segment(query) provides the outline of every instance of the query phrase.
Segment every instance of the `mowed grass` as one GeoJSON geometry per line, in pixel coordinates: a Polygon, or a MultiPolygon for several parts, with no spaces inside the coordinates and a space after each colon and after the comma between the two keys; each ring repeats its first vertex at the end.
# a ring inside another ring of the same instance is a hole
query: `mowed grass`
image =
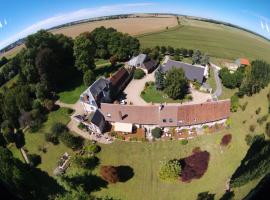
{"type": "Polygon", "coordinates": [[[140,40],[142,47],[153,47],[157,45],[171,46],[177,48],[198,49],[212,56],[220,58],[235,59],[241,57],[246,57],[251,60],[256,59],[263,59],[270,62],[270,42],[264,39],[244,31],[238,29],[206,22],[191,20],[185,20],[182,25],[168,30],[155,33],[147,34],[139,36],[138,39],[140,40]]]}
{"type": "Polygon", "coordinates": [[[156,103],[166,103],[164,102],[171,103],[180,103],[181,101],[181,100],[174,100],[168,97],[169,96],[162,91],[156,90],[155,86],[153,85],[149,85],[141,94],[142,100],[143,98],[146,102],[151,103],[149,102],[156,103]]]}
{"type": "Polygon", "coordinates": [[[45,122],[40,130],[34,133],[32,133],[28,131],[25,133],[25,143],[26,143],[24,147],[28,150],[28,153],[33,154],[38,154],[42,157],[42,162],[38,167],[52,175],[53,171],[57,165],[57,162],[60,157],[66,152],[67,152],[72,155],[73,151],[65,146],[61,143],[57,144],[59,145],[54,145],[45,141],[44,134],[48,132],[50,132],[51,127],[53,123],[60,122],[66,124],[70,121],[70,117],[66,108],[61,108],[56,111],[52,112],[48,115],[48,120],[45,122]],[[39,147],[45,147],[47,151],[46,153],[39,151],[39,147]]]}
{"type": "MultiPolygon", "coordinates": [[[[174,141],[146,143],[116,142],[110,145],[101,145],[103,150],[98,154],[102,165],[126,165],[132,167],[134,171],[134,177],[124,183],[111,184],[106,188],[94,193],[99,196],[104,196],[108,195],[116,198],[133,200],[142,199],[156,199],[184,199],[182,200],[196,199],[198,193],[208,191],[215,194],[215,199],[219,199],[224,194],[226,187],[226,183],[237,168],[244,157],[248,148],[245,141],[246,134],[250,133],[249,128],[250,124],[257,124],[255,134],[263,133],[265,124],[259,127],[256,121],[258,117],[265,115],[268,111],[268,104],[266,96],[270,89],[270,86],[258,94],[251,97],[246,97],[240,100],[240,104],[248,103],[247,107],[245,111],[240,110],[236,113],[233,113],[231,117],[232,121],[231,128],[218,133],[200,136],[189,141],[187,145],[182,145],[180,141],[174,141]],[[195,147],[199,147],[203,150],[210,152],[210,160],[208,169],[204,176],[198,180],[194,180],[190,183],[165,183],[159,180],[158,175],[159,166],[162,161],[175,158],[178,159],[190,155],[195,147]],[[232,134],[232,141],[228,148],[220,147],[220,142],[223,135],[228,133],[232,134]],[[260,114],[256,116],[255,111],[260,106],[262,110],[260,114]],[[246,120],[245,124],[241,123],[246,120]]],[[[240,188],[235,189],[235,199],[241,199],[257,184],[260,179],[257,179],[240,188]]]]}

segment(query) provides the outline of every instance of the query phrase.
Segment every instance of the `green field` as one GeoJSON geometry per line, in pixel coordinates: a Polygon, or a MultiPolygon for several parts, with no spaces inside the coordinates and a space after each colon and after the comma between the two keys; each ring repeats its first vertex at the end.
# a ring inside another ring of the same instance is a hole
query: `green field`
{"type": "Polygon", "coordinates": [[[155,33],[145,34],[138,37],[141,43],[142,47],[153,47],[157,45],[171,46],[177,48],[198,49],[212,56],[222,58],[235,59],[241,57],[246,57],[252,60],[257,58],[264,59],[270,63],[270,42],[257,36],[241,30],[222,25],[219,25],[211,23],[193,20],[185,19],[181,21],[181,26],[164,31],[155,33]]]}
{"type": "Polygon", "coordinates": [[[58,122],[60,122],[66,124],[70,121],[70,117],[68,113],[66,108],[60,108],[59,110],[52,112],[48,115],[48,120],[44,123],[42,127],[39,131],[35,133],[30,133],[28,130],[25,134],[25,144],[24,148],[28,149],[28,153],[33,154],[33,153],[38,154],[42,157],[42,162],[38,167],[43,170],[47,172],[51,175],[57,164],[58,159],[66,152],[67,152],[72,155],[73,151],[62,144],[60,142],[58,145],[54,145],[45,141],[44,136],[45,133],[50,132],[50,129],[53,123],[58,122]],[[45,147],[47,151],[48,152],[44,153],[38,150],[39,147],[45,147]]]}
{"type": "MultiPolygon", "coordinates": [[[[103,189],[95,194],[103,197],[107,195],[124,199],[156,199],[179,199],[180,195],[182,199],[196,199],[198,193],[207,191],[216,194],[215,199],[219,199],[224,194],[226,183],[239,165],[248,148],[244,139],[246,134],[250,133],[249,128],[251,124],[257,125],[255,133],[261,134],[264,130],[264,125],[259,127],[256,121],[258,117],[267,113],[268,106],[266,96],[269,91],[270,86],[258,94],[251,97],[246,97],[240,100],[240,104],[244,104],[244,102],[249,101],[245,111],[240,110],[231,116],[232,121],[231,128],[215,134],[201,136],[191,140],[190,139],[188,144],[184,146],[178,141],[174,141],[147,143],[116,142],[111,145],[102,145],[102,150],[99,155],[102,164],[119,165],[127,165],[133,168],[134,172],[134,177],[126,182],[109,185],[107,189],[103,189]],[[192,181],[191,183],[164,183],[159,180],[157,174],[161,161],[176,158],[178,159],[191,154],[193,148],[199,147],[210,152],[210,161],[208,169],[206,173],[201,179],[192,181]],[[222,137],[225,133],[231,133],[233,137],[229,148],[221,148],[219,144],[222,137]],[[262,110],[260,115],[256,115],[255,110],[260,106],[262,110]],[[244,125],[243,120],[248,120],[244,125]]],[[[236,199],[241,199],[258,183],[259,179],[251,182],[240,188],[235,189],[236,199]]]]}

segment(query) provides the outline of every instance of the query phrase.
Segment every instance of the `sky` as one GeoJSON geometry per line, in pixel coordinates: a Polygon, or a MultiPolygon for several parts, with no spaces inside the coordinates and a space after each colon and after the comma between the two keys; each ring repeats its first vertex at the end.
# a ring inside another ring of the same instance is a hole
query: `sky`
{"type": "Polygon", "coordinates": [[[120,0],[116,1],[112,0],[0,0],[0,49],[17,40],[35,32],[40,29],[44,29],[65,23],[87,18],[112,15],[117,14],[140,13],[171,13],[188,15],[219,20],[235,24],[256,32],[270,39],[270,4],[269,0],[136,0],[120,0]]]}

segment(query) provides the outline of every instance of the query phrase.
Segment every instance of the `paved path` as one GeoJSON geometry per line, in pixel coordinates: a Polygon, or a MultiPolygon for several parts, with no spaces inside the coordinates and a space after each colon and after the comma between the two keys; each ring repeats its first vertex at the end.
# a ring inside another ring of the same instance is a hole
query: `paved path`
{"type": "Polygon", "coordinates": [[[155,81],[154,75],[155,73],[155,71],[150,74],[147,74],[144,78],[137,80],[133,79],[125,89],[124,92],[127,96],[126,95],[126,100],[128,104],[131,102],[135,105],[148,105],[148,103],[143,100],[140,96],[141,93],[144,89],[146,81],[147,82],[151,81],[155,81]]]}
{"type": "Polygon", "coordinates": [[[219,77],[219,73],[220,67],[219,67],[216,65],[212,63],[211,64],[212,69],[213,67],[215,82],[216,80],[216,90],[213,94],[213,97],[217,97],[221,96],[222,92],[222,86],[221,79],[219,77]]]}

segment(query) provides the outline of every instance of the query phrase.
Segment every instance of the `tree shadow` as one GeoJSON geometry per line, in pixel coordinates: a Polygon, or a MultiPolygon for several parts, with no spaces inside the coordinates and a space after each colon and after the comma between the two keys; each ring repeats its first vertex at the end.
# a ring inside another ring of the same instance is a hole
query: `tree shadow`
{"type": "Polygon", "coordinates": [[[210,192],[208,191],[206,192],[202,192],[198,194],[197,199],[198,200],[214,200],[215,196],[215,194],[208,193],[210,192]]]}
{"type": "Polygon", "coordinates": [[[15,139],[15,143],[17,148],[21,148],[25,145],[25,141],[24,132],[23,134],[22,130],[18,130],[16,133],[15,139]]]}
{"type": "Polygon", "coordinates": [[[134,172],[133,168],[132,168],[129,166],[118,166],[117,169],[118,174],[119,178],[120,183],[121,182],[125,182],[132,178],[134,176],[134,172]]]}
{"type": "Polygon", "coordinates": [[[94,71],[96,75],[104,75],[104,77],[107,73],[108,75],[116,71],[121,67],[124,65],[120,63],[112,66],[110,65],[112,64],[105,65],[101,67],[95,69],[94,71]]]}
{"type": "Polygon", "coordinates": [[[65,179],[73,185],[81,185],[84,190],[90,193],[94,191],[98,191],[102,189],[100,188],[107,188],[108,183],[99,177],[95,175],[89,173],[85,173],[74,177],[66,177],[65,179]]]}

